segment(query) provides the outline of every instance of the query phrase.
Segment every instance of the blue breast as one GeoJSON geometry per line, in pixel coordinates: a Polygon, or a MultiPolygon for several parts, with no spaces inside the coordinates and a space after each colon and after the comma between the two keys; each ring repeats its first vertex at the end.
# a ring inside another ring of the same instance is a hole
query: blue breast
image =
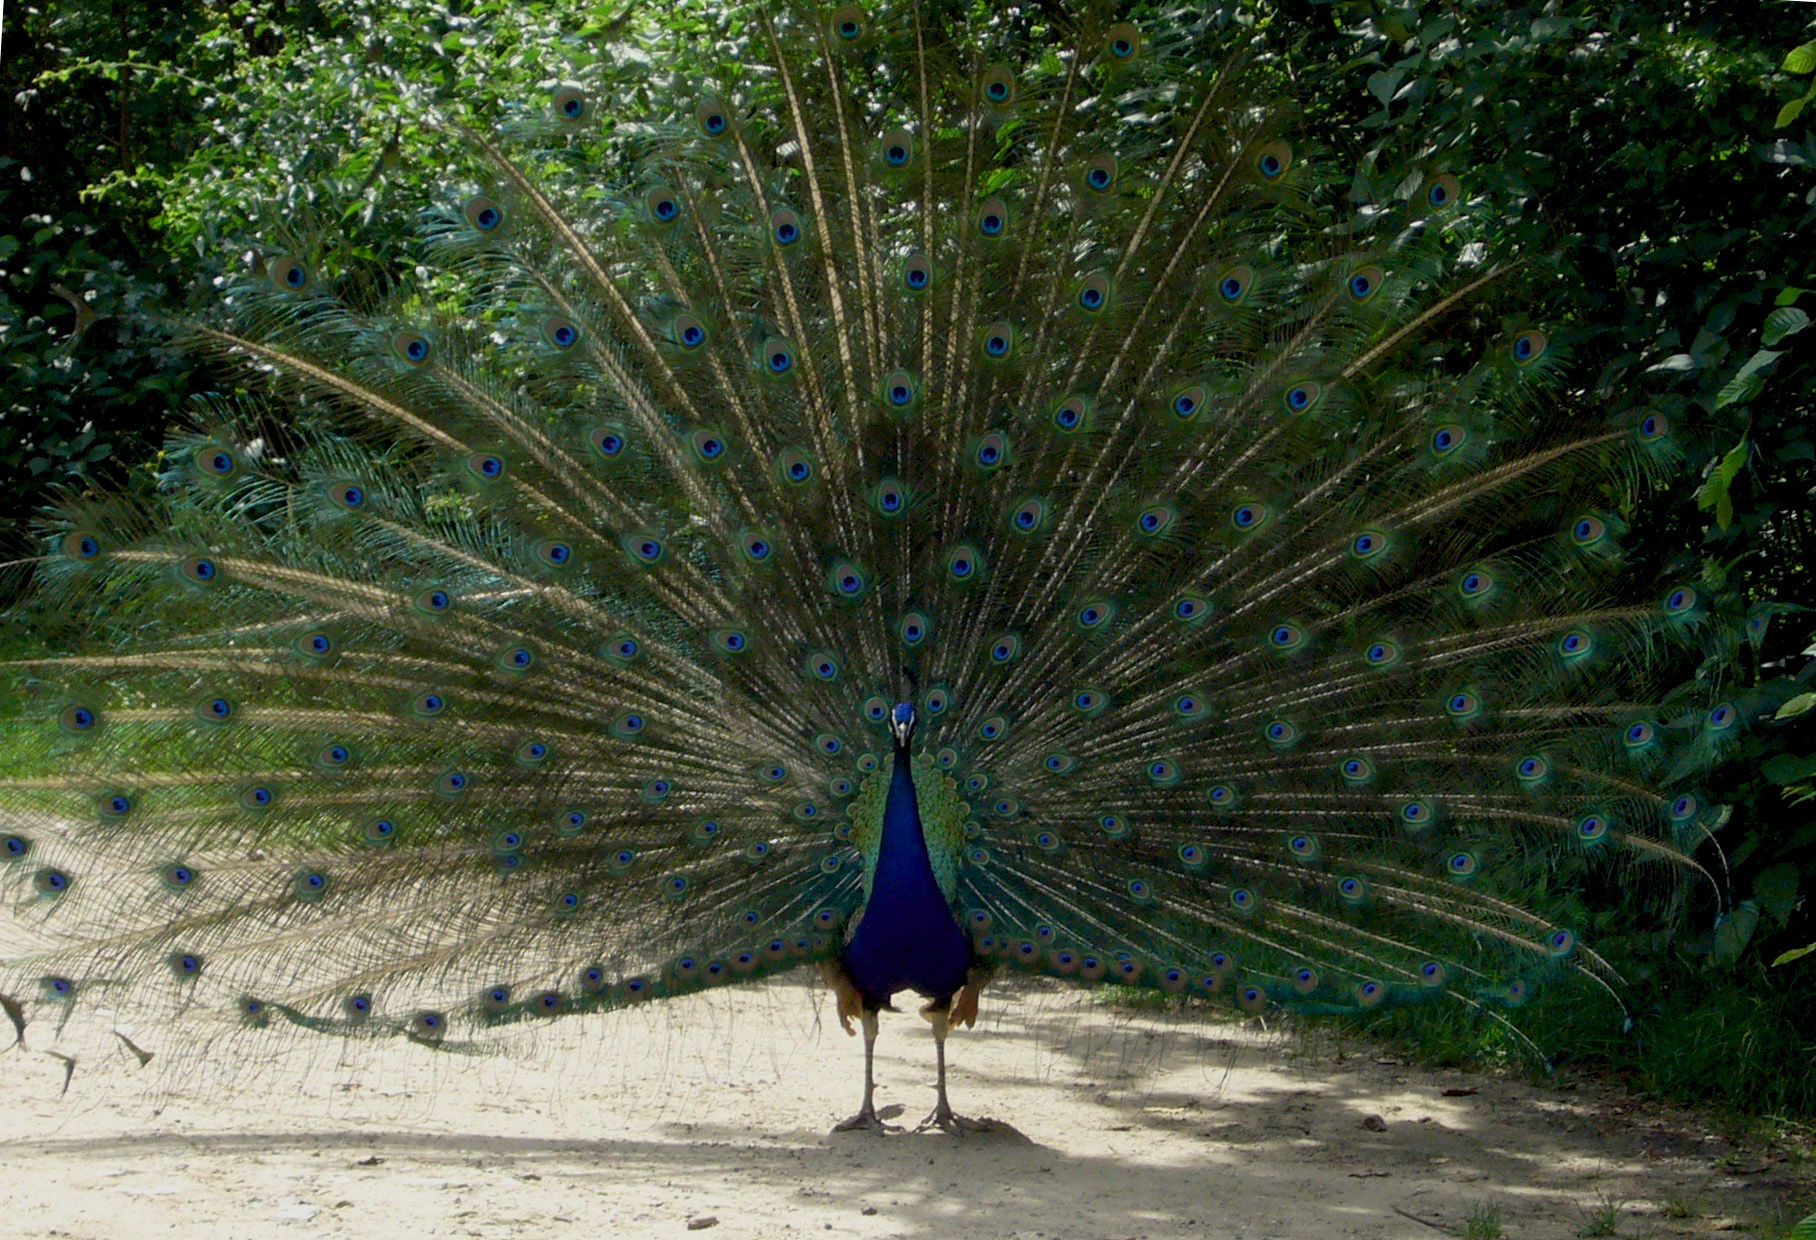
{"type": "Polygon", "coordinates": [[[856,932],[840,958],[847,974],[869,1007],[879,1007],[898,991],[911,990],[936,1001],[948,1000],[964,983],[973,958],[970,940],[954,917],[936,879],[926,845],[906,746],[897,746],[870,896],[856,932]]]}

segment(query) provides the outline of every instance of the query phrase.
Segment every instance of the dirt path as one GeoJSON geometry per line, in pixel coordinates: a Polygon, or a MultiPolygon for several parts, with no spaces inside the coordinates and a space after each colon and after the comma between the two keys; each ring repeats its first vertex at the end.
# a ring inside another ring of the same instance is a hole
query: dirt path
{"type": "MultiPolygon", "coordinates": [[[[1767,1235],[1816,1203],[1810,1177],[1776,1156],[1731,1145],[1692,1113],[1651,1106],[1590,1084],[1525,1082],[1410,1068],[1361,1053],[1307,1055],[1249,1025],[1119,1014],[1074,993],[997,994],[977,1032],[954,1036],[954,1105],[1010,1121],[984,1136],[827,1134],[854,1106],[862,1076],[860,1046],[841,1034],[819,995],[789,984],[750,994],[701,997],[606,1019],[562,1021],[524,1041],[513,1058],[456,1057],[403,1045],[353,1067],[340,1044],[305,1038],[268,1063],[238,1059],[230,1087],[217,1060],[153,1096],[126,1056],[80,1067],[66,1098],[55,1059],[11,1052],[0,1088],[1,1234],[74,1240],[354,1237],[680,1236],[692,1225],[724,1240],[785,1236],[1024,1238],[1216,1237],[1220,1240],[1429,1239],[1495,1212],[1506,1237],[1767,1235]]],[[[912,1013],[886,1018],[879,1056],[880,1098],[918,1117],[930,1103],[931,1043],[912,1013]]]]}

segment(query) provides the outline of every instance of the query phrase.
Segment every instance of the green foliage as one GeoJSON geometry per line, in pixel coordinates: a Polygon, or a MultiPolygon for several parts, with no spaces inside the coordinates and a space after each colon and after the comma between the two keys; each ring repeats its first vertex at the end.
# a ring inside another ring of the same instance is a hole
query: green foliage
{"type": "Polygon", "coordinates": [[[183,134],[181,100],[120,74],[45,87],[38,77],[76,53],[112,55],[131,45],[152,56],[178,56],[191,30],[178,8],[24,4],[9,5],[0,86],[10,105],[1,118],[0,160],[0,362],[9,377],[0,411],[0,490],[10,497],[9,515],[23,518],[58,489],[122,483],[126,463],[145,461],[161,442],[169,411],[188,389],[193,363],[164,346],[150,319],[186,274],[161,249],[143,211],[83,202],[87,186],[123,164],[168,153],[164,138],[183,134]]]}
{"type": "Polygon", "coordinates": [[[457,144],[425,122],[430,108],[455,104],[484,116],[504,101],[536,97],[558,81],[607,70],[627,48],[610,42],[622,27],[623,5],[527,6],[491,0],[450,8],[428,2],[270,5],[241,0],[124,7],[95,0],[9,6],[0,87],[16,105],[5,116],[4,147],[15,159],[0,163],[0,241],[0,352],[11,377],[0,419],[0,479],[17,522],[61,491],[122,484],[120,462],[149,460],[190,396],[222,385],[197,357],[168,346],[159,326],[207,299],[214,277],[247,261],[251,243],[332,250],[342,265],[363,264],[383,284],[407,258],[420,210],[465,160],[457,144]]]}
{"type": "MultiPolygon", "coordinates": [[[[1787,54],[1782,66],[1783,71],[1789,74],[1808,76],[1816,72],[1816,40],[1799,46],[1787,54]]],[[[1813,80],[1803,94],[1786,102],[1779,112],[1776,121],[1777,127],[1784,128],[1798,120],[1811,99],[1816,97],[1816,79],[1813,80]]]]}
{"type": "MultiPolygon", "coordinates": [[[[1534,288],[1555,321],[1572,323],[1585,409],[1615,401],[1660,409],[1693,440],[1683,484],[1630,516],[1648,538],[1629,553],[1698,577],[1752,611],[1740,680],[1712,665],[1691,671],[1703,695],[1741,691],[1747,679],[1781,699],[1796,696],[1783,677],[1807,656],[1808,616],[1787,605],[1816,600],[1816,525],[1807,484],[1816,449],[1816,334],[1806,331],[1812,294],[1803,241],[1816,217],[1806,84],[1792,79],[1816,70],[1809,15],[1793,6],[1743,15],[1699,5],[1563,4],[1508,6],[1340,5],[1334,10],[1357,41],[1365,86],[1318,114],[1334,143],[1355,132],[1363,167],[1420,154],[1513,202],[1503,234],[1522,253],[1555,253],[1570,278],[1534,288]]],[[[1808,718],[1789,710],[1752,731],[1705,792],[1735,809],[1723,838],[1727,892],[1703,892],[1695,913],[1707,923],[1733,902],[1712,935],[1690,939],[1644,983],[1658,1005],[1640,1015],[1641,1038],[1602,1047],[1604,1056],[1676,1096],[1708,1096],[1715,1080],[1743,1107],[1801,1113],[1816,1103],[1774,1064],[1807,1062],[1816,1006],[1761,966],[1761,955],[1809,944],[1816,840],[1808,718]]],[[[1550,1017],[1541,1011],[1522,1026],[1543,1046],[1550,1017]]]]}
{"type": "MultiPolygon", "coordinates": [[[[1777,103],[1793,84],[1774,72],[1785,47],[1808,37],[1809,17],[1789,5],[1771,14],[1727,16],[1703,6],[1568,4],[1426,10],[1426,6],[1355,6],[1367,15],[1355,25],[1375,109],[1334,118],[1377,136],[1359,154],[1386,166],[1389,154],[1423,151],[1515,202],[1504,222],[1506,235],[1525,253],[1559,252],[1561,270],[1577,273],[1549,293],[1564,319],[1581,326],[1578,354],[1590,401],[1653,401],[1691,428],[1720,470],[1704,493],[1719,513],[1705,553],[1731,571],[1731,584],[1757,597],[1808,598],[1812,543],[1800,473],[1815,456],[1808,338],[1790,340],[1808,320],[1793,256],[1812,219],[1808,136],[1773,136],[1777,103]]],[[[1705,522],[1679,494],[1665,513],[1694,546],[1705,522]]]]}
{"type": "MultiPolygon", "coordinates": [[[[106,252],[106,225],[84,211],[53,217],[35,213],[16,217],[15,231],[0,232],[0,367],[9,377],[0,401],[0,478],[25,494],[40,494],[56,487],[80,487],[95,479],[120,483],[116,456],[124,441],[130,459],[147,457],[163,436],[163,411],[183,395],[190,367],[143,315],[164,300],[167,284],[156,266],[133,266],[106,252]]],[[[11,188],[0,188],[0,215],[21,196],[11,188]]],[[[15,181],[20,171],[17,165],[0,167],[0,177],[15,181]]]]}

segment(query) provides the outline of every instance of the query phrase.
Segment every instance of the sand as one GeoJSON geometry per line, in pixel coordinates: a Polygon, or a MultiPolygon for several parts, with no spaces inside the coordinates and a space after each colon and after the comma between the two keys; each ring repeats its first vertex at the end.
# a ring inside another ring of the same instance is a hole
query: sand
{"type": "MultiPolygon", "coordinates": [[[[1816,1206],[1807,1160],[1726,1138],[1705,1116],[1636,1100],[1596,1081],[1415,1069],[1354,1038],[1308,1040],[1201,1012],[1129,1015],[1075,992],[991,991],[978,1029],[953,1036],[952,1095],[958,1110],[998,1120],[990,1133],[828,1133],[855,1106],[861,1081],[861,1044],[842,1035],[819,989],[786,983],[613,1015],[557,1021],[489,1057],[447,1055],[404,1043],[369,1053],[310,1035],[256,1061],[238,1043],[185,1063],[181,1048],[161,1045],[150,1069],[123,1052],[83,1060],[63,1095],[61,1062],[41,1053],[8,1052],[0,1096],[1,1236],[88,1240],[353,1237],[683,1236],[692,1228],[716,1240],[780,1236],[1022,1238],[1216,1237],[1225,1240],[1434,1237],[1495,1219],[1506,1237],[1766,1235],[1816,1206]]],[[[878,1058],[879,1104],[912,1124],[931,1106],[932,1048],[925,1024],[910,1011],[885,1017],[878,1058]]]]}

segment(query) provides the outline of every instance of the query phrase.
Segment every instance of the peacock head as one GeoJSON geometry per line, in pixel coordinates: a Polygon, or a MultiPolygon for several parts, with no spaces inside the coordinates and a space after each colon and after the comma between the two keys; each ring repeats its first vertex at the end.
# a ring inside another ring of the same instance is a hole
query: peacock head
{"type": "Polygon", "coordinates": [[[907,702],[899,702],[892,710],[889,721],[889,728],[898,748],[907,748],[915,727],[916,717],[912,704],[907,702]]]}

